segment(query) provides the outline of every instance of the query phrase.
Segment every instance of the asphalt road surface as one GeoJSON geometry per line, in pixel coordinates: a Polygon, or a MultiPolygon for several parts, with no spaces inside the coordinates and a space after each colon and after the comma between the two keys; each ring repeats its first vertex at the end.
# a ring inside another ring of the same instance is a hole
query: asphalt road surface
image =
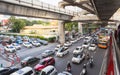
{"type": "MultiPolygon", "coordinates": [[[[83,62],[79,64],[73,64],[71,61],[71,60],[73,56],[72,51],[73,53],[73,51],[77,46],[81,46],[83,43],[83,39],[80,40],[72,45],[73,46],[69,47],[69,52],[70,50],[69,54],[66,55],[62,58],[60,58],[55,55],[52,57],[54,57],[56,62],[55,65],[55,66],[58,71],[58,73],[64,71],[66,67],[68,61],[70,61],[72,66],[72,74],[75,75],[80,75],[81,70],[82,72],[83,64],[89,63],[88,62],[88,60],[83,60],[83,62]]],[[[40,54],[44,51],[49,49],[50,50],[54,50],[55,46],[56,48],[57,43],[49,43],[49,44],[45,46],[35,47],[29,49],[27,48],[23,48],[17,52],[17,54],[20,58],[21,60],[28,56],[35,56],[40,57],[40,54]]],[[[98,49],[94,52],[90,52],[90,55],[92,55],[94,60],[94,67],[92,68],[91,69],[88,64],[87,68],[87,75],[99,75],[99,74],[101,67],[102,63],[106,50],[107,49],[103,49],[97,48],[98,49]]],[[[20,64],[15,64],[18,66],[20,66],[20,64]]]]}

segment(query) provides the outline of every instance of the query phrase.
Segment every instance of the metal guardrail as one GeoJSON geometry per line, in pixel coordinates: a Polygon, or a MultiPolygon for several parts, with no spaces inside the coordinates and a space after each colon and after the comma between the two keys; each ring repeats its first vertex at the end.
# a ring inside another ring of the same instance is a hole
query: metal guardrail
{"type": "Polygon", "coordinates": [[[78,13],[70,10],[66,10],[62,8],[57,8],[59,7],[55,6],[45,3],[41,2],[37,0],[0,0],[1,1],[11,3],[22,5],[23,5],[36,8],[38,9],[42,9],[45,10],[59,13],[73,16],[78,15],[78,13]]]}
{"type": "Polygon", "coordinates": [[[120,49],[119,49],[114,36],[114,32],[112,36],[113,38],[112,37],[113,43],[112,42],[113,47],[113,52],[112,50],[113,54],[113,58],[114,66],[114,72],[115,70],[114,74],[115,73],[114,75],[120,75],[120,49]]]}

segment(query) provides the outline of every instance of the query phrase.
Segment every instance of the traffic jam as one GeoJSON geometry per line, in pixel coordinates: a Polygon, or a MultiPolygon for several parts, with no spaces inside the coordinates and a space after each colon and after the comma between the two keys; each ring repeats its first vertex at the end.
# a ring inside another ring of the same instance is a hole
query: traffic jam
{"type": "Polygon", "coordinates": [[[105,49],[107,49],[108,48],[103,46],[108,46],[99,42],[100,38],[104,37],[101,35],[98,36],[97,33],[93,33],[95,34],[89,35],[90,34],[84,35],[79,36],[73,40],[68,41],[63,45],[56,43],[51,49],[47,49],[40,52],[40,50],[39,50],[40,54],[38,56],[37,54],[38,52],[32,56],[32,52],[33,54],[36,48],[37,49],[42,49],[42,47],[47,47],[52,43],[50,43],[47,41],[36,38],[31,38],[27,36],[22,37],[20,36],[16,36],[0,35],[0,37],[5,39],[9,37],[10,41],[5,41],[3,42],[1,38],[1,56],[3,56],[9,59],[11,58],[18,57],[19,61],[17,64],[15,59],[14,62],[10,67],[4,67],[4,66],[0,68],[0,75],[74,75],[73,72],[73,64],[76,65],[81,65],[81,71],[78,73],[80,74],[75,74],[78,75],[89,75],[87,71],[87,67],[89,67],[91,69],[95,66],[94,55],[91,55],[97,52],[95,51],[100,48],[105,49]],[[57,61],[67,61],[66,64],[64,64],[65,69],[58,71],[58,69],[60,65],[56,63],[62,63],[57,61]],[[24,52],[23,56],[24,55],[27,55],[26,53],[28,51],[28,56],[21,57],[17,54],[21,52],[21,53],[24,52]],[[21,50],[24,49],[28,49],[26,52],[23,51],[21,50]],[[73,49],[70,47],[75,46],[73,49]],[[71,58],[67,59],[70,55],[71,58]],[[29,48],[30,49],[33,50],[30,52],[29,48]],[[84,61],[88,61],[86,62],[84,64],[84,61]],[[99,47],[98,44],[101,44],[99,47]],[[5,44],[6,42],[8,43],[6,44],[5,44]],[[82,44],[80,45],[79,45],[80,43],[82,44]],[[71,51],[69,50],[72,49],[71,51]],[[58,66],[55,65],[57,64],[58,66]],[[80,42],[82,41],[82,43],[80,42]],[[55,49],[52,49],[53,48],[55,49]]]}

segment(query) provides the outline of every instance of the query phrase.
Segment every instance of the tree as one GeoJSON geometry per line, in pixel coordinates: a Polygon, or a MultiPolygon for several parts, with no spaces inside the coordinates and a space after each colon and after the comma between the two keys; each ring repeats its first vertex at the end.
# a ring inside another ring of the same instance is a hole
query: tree
{"type": "Polygon", "coordinates": [[[24,19],[20,19],[23,20],[26,24],[26,26],[32,26],[32,22],[28,20],[24,19]]]}
{"type": "Polygon", "coordinates": [[[16,19],[14,23],[14,25],[12,25],[12,31],[15,32],[19,33],[21,29],[23,29],[26,24],[24,20],[20,19],[16,19]]]}
{"type": "Polygon", "coordinates": [[[70,23],[65,23],[65,30],[70,31],[74,30],[77,31],[78,31],[78,22],[68,22],[70,23]]]}

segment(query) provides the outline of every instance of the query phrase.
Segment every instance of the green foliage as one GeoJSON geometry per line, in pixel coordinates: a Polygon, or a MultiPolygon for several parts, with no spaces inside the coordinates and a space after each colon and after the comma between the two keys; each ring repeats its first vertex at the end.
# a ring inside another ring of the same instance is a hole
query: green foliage
{"type": "Polygon", "coordinates": [[[55,37],[51,37],[49,38],[48,39],[49,42],[54,42],[56,38],[55,37]]]}
{"type": "MultiPolygon", "coordinates": [[[[17,19],[13,16],[12,15],[9,19],[10,22],[8,23],[12,25],[11,28],[12,28],[12,32],[16,32],[19,33],[21,29],[22,29],[26,26],[31,26],[35,24],[47,25],[51,24],[49,22],[39,21],[41,20],[37,21],[33,20],[35,21],[31,21],[24,19],[17,19]]],[[[32,34],[33,34],[33,33],[32,32],[32,34]]]]}
{"type": "Polygon", "coordinates": [[[78,22],[68,22],[70,23],[65,23],[65,30],[70,31],[72,31],[74,29],[76,31],[78,31],[78,22]]]}
{"type": "Polygon", "coordinates": [[[48,40],[48,39],[42,36],[38,36],[36,37],[42,40],[48,40]]]}
{"type": "Polygon", "coordinates": [[[44,26],[51,24],[49,22],[39,21],[41,20],[37,21],[35,21],[35,20],[31,22],[33,26],[35,24],[46,25],[44,26]]]}
{"type": "Polygon", "coordinates": [[[21,29],[23,29],[26,24],[24,20],[20,19],[15,19],[12,26],[12,31],[15,32],[19,33],[21,29]]]}
{"type": "Polygon", "coordinates": [[[36,32],[35,31],[31,31],[30,34],[36,34],[36,32]]]}

